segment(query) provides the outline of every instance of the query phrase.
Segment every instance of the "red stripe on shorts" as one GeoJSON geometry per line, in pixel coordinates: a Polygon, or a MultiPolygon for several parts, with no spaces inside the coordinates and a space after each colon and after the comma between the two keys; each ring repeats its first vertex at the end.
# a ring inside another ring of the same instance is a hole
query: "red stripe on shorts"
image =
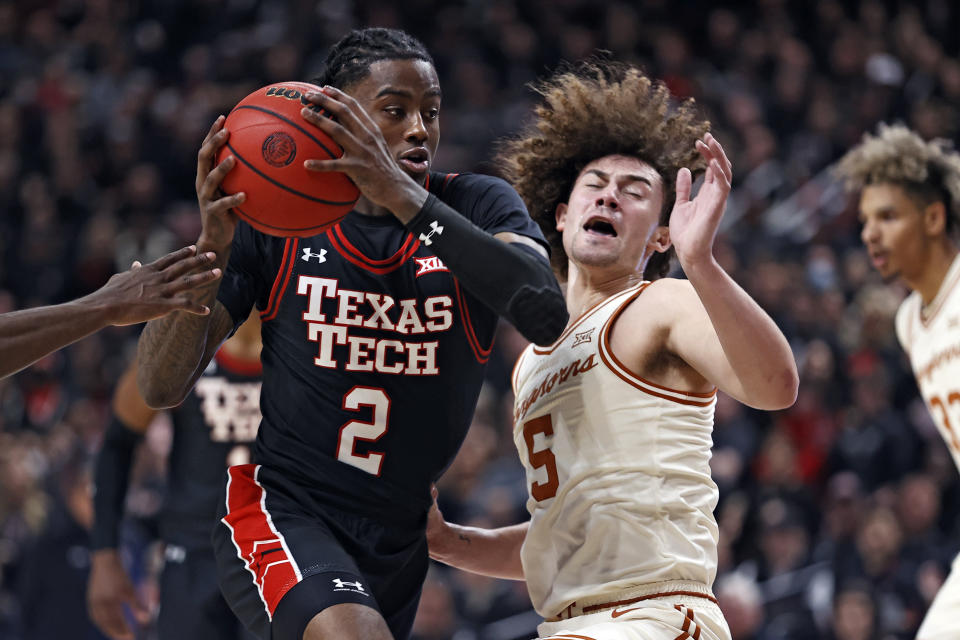
{"type": "Polygon", "coordinates": [[[298,567],[286,547],[284,538],[276,529],[264,505],[265,491],[258,481],[259,465],[246,464],[229,467],[228,471],[227,502],[227,515],[221,520],[231,531],[231,538],[237,550],[237,554],[251,575],[271,620],[278,604],[287,591],[300,581],[301,577],[298,567]]]}

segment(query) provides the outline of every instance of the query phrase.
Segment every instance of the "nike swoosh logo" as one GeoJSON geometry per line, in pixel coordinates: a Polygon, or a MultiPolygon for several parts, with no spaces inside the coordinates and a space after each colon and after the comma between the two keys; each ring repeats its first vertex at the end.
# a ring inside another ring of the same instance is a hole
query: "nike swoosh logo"
{"type": "Polygon", "coordinates": [[[616,609],[611,612],[611,617],[617,618],[627,613],[638,610],[642,609],[642,607],[636,607],[632,608],[623,610],[618,610],[616,609]]]}

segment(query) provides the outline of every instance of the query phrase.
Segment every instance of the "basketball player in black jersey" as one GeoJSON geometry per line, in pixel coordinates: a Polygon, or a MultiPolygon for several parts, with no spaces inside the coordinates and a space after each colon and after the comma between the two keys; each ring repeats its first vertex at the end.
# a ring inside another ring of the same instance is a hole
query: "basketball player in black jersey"
{"type": "Polygon", "coordinates": [[[304,109],[305,124],[322,129],[345,150],[342,159],[304,162],[311,171],[344,171],[363,192],[354,210],[328,232],[304,240],[264,236],[239,221],[228,210],[244,201],[242,193],[220,198],[216,188],[235,162],[231,156],[213,167],[214,153],[228,140],[222,117],[215,122],[198,155],[197,190],[204,224],[198,246],[228,260],[221,287],[211,286],[196,299],[211,306],[211,316],[199,319],[180,314],[149,324],[140,339],[139,387],[151,406],[173,406],[185,396],[221,340],[257,306],[263,320],[263,417],[251,464],[231,467],[214,539],[221,587],[232,608],[250,629],[266,640],[407,638],[428,564],[425,531],[431,484],[451,462],[471,421],[499,315],[536,344],[549,344],[568,321],[562,294],[550,269],[545,240],[514,190],[501,180],[481,175],[440,174],[430,170],[438,142],[441,93],[432,59],[420,43],[402,31],[369,29],[349,33],[329,51],[318,94],[306,96],[336,119],[318,118],[304,109]]]}
{"type": "MultiPolygon", "coordinates": [[[[161,580],[158,628],[160,640],[241,640],[246,634],[218,590],[214,557],[210,542],[210,523],[215,517],[222,489],[224,470],[230,465],[250,462],[250,449],[260,422],[259,402],[262,368],[260,361],[260,320],[255,312],[219,350],[183,403],[170,412],[173,426],[172,448],[168,460],[168,485],[160,520],[160,536],[165,545],[165,562],[161,580]]],[[[135,363],[121,378],[113,397],[114,419],[109,426],[95,468],[94,526],[91,538],[93,550],[87,597],[90,617],[103,633],[116,640],[133,640],[134,634],[123,613],[127,605],[137,622],[142,625],[150,621],[150,612],[139,600],[121,560],[119,534],[130,470],[136,448],[158,411],[145,405],[135,385],[135,363]]]]}

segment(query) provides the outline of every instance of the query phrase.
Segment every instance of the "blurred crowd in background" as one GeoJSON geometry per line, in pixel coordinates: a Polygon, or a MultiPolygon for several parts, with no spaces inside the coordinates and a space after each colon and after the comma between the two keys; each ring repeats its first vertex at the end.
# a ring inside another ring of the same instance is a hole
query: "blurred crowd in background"
{"type": "MultiPolygon", "coordinates": [[[[145,262],[196,239],[200,227],[193,186],[196,152],[212,121],[251,91],[269,82],[312,78],[331,44],[353,26],[398,26],[422,39],[434,56],[444,92],[438,170],[496,173],[494,142],[523,125],[537,97],[527,85],[558,66],[606,50],[612,57],[640,63],[680,98],[694,97],[733,161],[734,188],[717,254],[725,268],[768,310],[791,341],[802,377],[799,398],[791,410],[757,413],[721,395],[717,405],[713,473],[719,487],[720,571],[715,588],[736,640],[911,638],[960,545],[960,477],[920,400],[891,322],[904,291],[876,278],[861,247],[855,206],[829,175],[828,166],[879,121],[901,120],[927,137],[956,138],[960,95],[960,7],[951,0],[762,0],[732,3],[710,0],[404,0],[21,0],[0,2],[0,312],[58,302],[89,292],[137,259],[145,262]]],[[[107,421],[113,385],[133,353],[140,327],[109,328],[0,383],[0,639],[99,638],[86,619],[83,593],[89,560],[84,541],[91,518],[89,469],[107,421]]],[[[461,454],[439,484],[441,508],[449,521],[497,527],[525,519],[525,484],[513,443],[508,375],[524,339],[504,325],[475,420],[461,454]]],[[[528,638],[537,622],[522,585],[433,567],[415,627],[416,640],[528,638]]],[[[138,455],[128,508],[133,515],[125,534],[126,553],[143,598],[153,603],[162,555],[154,541],[170,427],[159,418],[138,455]]]]}

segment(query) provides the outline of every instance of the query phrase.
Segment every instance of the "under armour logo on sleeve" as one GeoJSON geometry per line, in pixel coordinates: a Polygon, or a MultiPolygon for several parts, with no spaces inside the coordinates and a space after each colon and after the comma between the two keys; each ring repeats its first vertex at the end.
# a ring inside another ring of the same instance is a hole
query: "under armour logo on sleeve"
{"type": "Polygon", "coordinates": [[[419,240],[425,244],[423,245],[429,246],[433,243],[431,239],[433,235],[441,235],[443,231],[444,227],[438,224],[436,220],[430,223],[431,230],[428,234],[421,233],[419,236],[419,240]]]}
{"type": "Polygon", "coordinates": [[[311,253],[311,247],[307,247],[302,249],[302,254],[301,259],[304,261],[309,262],[310,258],[316,257],[319,263],[323,263],[326,259],[325,256],[327,252],[325,249],[321,249],[320,253],[311,253]]]}

